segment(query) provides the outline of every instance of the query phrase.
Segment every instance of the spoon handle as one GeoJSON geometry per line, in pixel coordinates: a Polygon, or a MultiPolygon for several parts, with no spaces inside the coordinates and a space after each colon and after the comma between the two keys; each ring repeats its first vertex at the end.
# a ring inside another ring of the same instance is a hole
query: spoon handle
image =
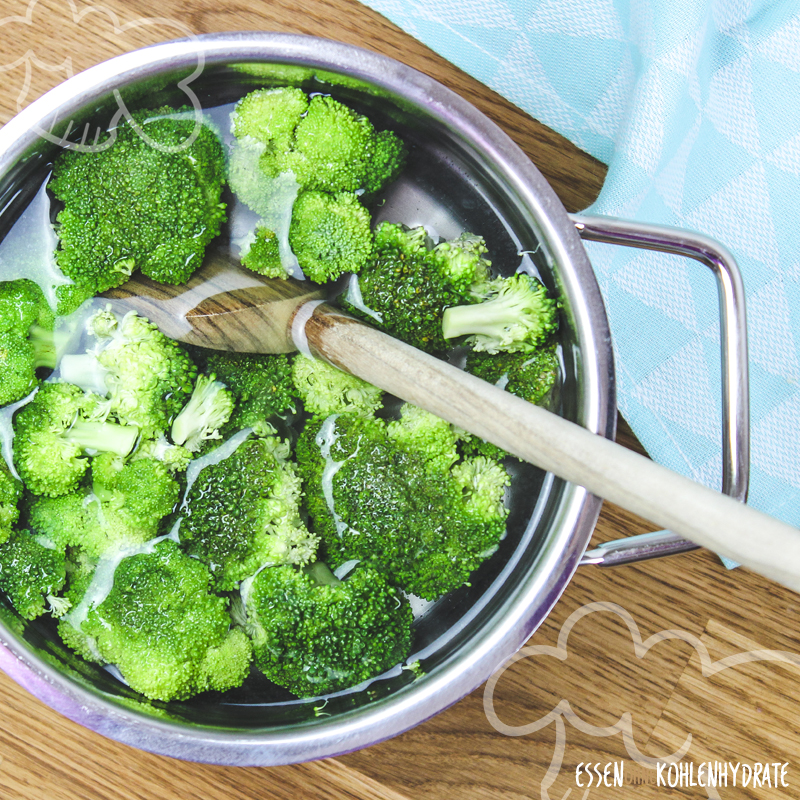
{"type": "Polygon", "coordinates": [[[317,306],[306,323],[298,347],[411,403],[421,407],[531,463],[674,532],[730,558],[795,590],[800,590],[800,531],[718,492],[693,481],[557,415],[513,395],[345,315],[325,303],[317,306]]]}

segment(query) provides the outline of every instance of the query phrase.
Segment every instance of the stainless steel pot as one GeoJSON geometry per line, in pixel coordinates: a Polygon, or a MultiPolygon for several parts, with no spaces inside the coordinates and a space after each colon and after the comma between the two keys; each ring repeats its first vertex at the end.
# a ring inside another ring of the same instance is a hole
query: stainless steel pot
{"type": "MultiPolygon", "coordinates": [[[[495,265],[509,274],[524,262],[563,300],[562,373],[555,410],[600,435],[614,436],[616,414],[611,340],[601,296],[575,224],[541,175],[511,139],[467,102],[433,80],[389,58],[331,41],[284,34],[232,33],[166,43],[124,55],[79,74],[36,101],[0,130],[0,231],[3,236],[47,174],[50,161],[63,141],[82,138],[91,143],[95,126],[105,127],[122,109],[197,102],[206,109],[235,100],[251,88],[277,82],[299,83],[311,91],[330,92],[363,110],[379,124],[397,130],[411,145],[410,166],[380,209],[379,218],[432,225],[445,237],[466,229],[485,235],[495,265]]],[[[9,608],[0,611],[0,667],[48,705],[93,730],[142,749],[181,758],[232,765],[275,765],[341,754],[396,735],[440,711],[477,687],[528,639],[558,599],[585,553],[601,504],[583,489],[522,464],[514,473],[508,534],[500,549],[465,586],[434,604],[415,621],[415,653],[425,673],[421,678],[399,667],[364,687],[322,700],[295,700],[253,677],[241,690],[169,704],[145,702],[105,669],[86,663],[63,647],[48,620],[24,623],[9,608]]],[[[747,408],[735,386],[741,383],[741,351],[727,360],[736,374],[726,378],[734,388],[729,414],[738,424],[747,408]]],[[[741,424],[730,426],[735,490],[740,491],[744,471],[741,424]]],[[[629,243],[671,247],[662,231],[632,231],[629,243]]],[[[600,238],[608,227],[585,217],[577,227],[600,238]]],[[[716,263],[717,251],[707,242],[701,260],[716,263]]],[[[739,333],[744,319],[726,324],[739,333]]]]}

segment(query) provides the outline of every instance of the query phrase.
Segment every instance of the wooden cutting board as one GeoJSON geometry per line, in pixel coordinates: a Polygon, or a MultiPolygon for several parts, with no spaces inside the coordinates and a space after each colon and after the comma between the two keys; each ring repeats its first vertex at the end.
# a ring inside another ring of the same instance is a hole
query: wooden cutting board
{"type": "MultiPolygon", "coordinates": [[[[699,553],[612,570],[581,568],[543,626],[530,641],[531,652],[492,683],[494,725],[530,726],[567,701],[572,718],[517,737],[502,734],[487,719],[483,688],[412,731],[363,751],[316,763],[275,768],[224,768],[176,761],[119,745],[64,719],[0,674],[0,796],[5,800],[242,800],[358,798],[365,800],[423,800],[540,798],[544,780],[551,798],[585,797],[574,772],[580,763],[624,763],[624,786],[591,790],[591,798],[647,799],[667,796],[708,797],[702,788],[671,789],[655,785],[656,774],[632,761],[633,748],[652,756],[669,755],[691,738],[686,760],[789,764],[783,776],[792,788],[730,786],[719,791],[722,798],[796,797],[800,783],[800,740],[795,705],[800,669],[791,658],[741,661],[741,654],[756,650],[800,653],[797,619],[800,600],[795,594],[743,569],[728,573],[711,553],[699,553]],[[664,630],[680,633],[650,640],[646,654],[633,647],[637,630],[642,642],[664,630]],[[555,647],[567,631],[567,658],[561,660],[542,647],[555,647]],[[630,720],[629,747],[612,726],[630,720]],[[548,770],[560,743],[561,770],[548,778],[548,770]]],[[[459,92],[500,124],[539,166],[571,212],[584,208],[598,194],[606,171],[603,166],[354,0],[305,0],[301,7],[289,0],[109,1],[95,7],[77,1],[77,21],[64,0],[43,0],[34,4],[1,0],[0,11],[0,67],[11,66],[30,49],[38,60],[28,76],[23,62],[5,71],[0,90],[0,122],[67,76],[123,51],[190,33],[258,29],[314,34],[368,47],[406,62],[459,92]],[[158,24],[138,24],[143,18],[162,18],[158,24]]],[[[592,544],[648,530],[644,521],[606,504],[592,544]]],[[[620,442],[637,449],[639,445],[621,420],[620,442]]]]}

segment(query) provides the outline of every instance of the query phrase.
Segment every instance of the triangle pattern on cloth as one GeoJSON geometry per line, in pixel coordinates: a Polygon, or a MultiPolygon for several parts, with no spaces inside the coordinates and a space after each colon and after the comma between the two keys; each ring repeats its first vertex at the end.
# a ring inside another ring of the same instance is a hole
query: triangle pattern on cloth
{"type": "Polygon", "coordinates": [[[619,70],[598,102],[586,119],[587,126],[593,131],[604,136],[613,137],[619,128],[623,117],[628,97],[634,83],[635,75],[632,61],[629,53],[625,52],[620,63],[619,70]]]}
{"type": "Polygon", "coordinates": [[[687,276],[688,268],[684,259],[665,259],[664,270],[651,271],[648,267],[650,260],[649,253],[637,253],[620,269],[615,271],[611,279],[618,288],[636,297],[646,305],[656,309],[665,315],[681,323],[690,330],[697,330],[697,322],[692,295],[692,287],[687,276]]]}
{"type": "Polygon", "coordinates": [[[750,153],[720,133],[716,127],[706,118],[702,118],[695,143],[687,157],[686,171],[693,176],[703,175],[702,181],[696,179],[684,184],[685,187],[681,209],[683,215],[688,215],[750,167],[756,159],[750,153]]]}
{"type": "Polygon", "coordinates": [[[751,430],[752,444],[752,463],[767,474],[780,479],[795,487],[800,488],[800,471],[796,468],[800,460],[800,432],[798,422],[800,418],[800,396],[795,395],[773,408],[770,413],[753,425],[751,430]]]}
{"type": "Polygon", "coordinates": [[[657,62],[660,66],[673,72],[687,79],[695,73],[702,50],[708,22],[704,19],[694,32],[678,40],[676,45],[658,57],[657,62]]]}
{"type": "Polygon", "coordinates": [[[514,31],[518,29],[518,19],[504,0],[495,0],[491,3],[486,3],[481,0],[438,0],[435,6],[423,2],[413,4],[416,16],[436,21],[445,28],[468,28],[472,31],[469,39],[474,42],[478,42],[485,38],[487,28],[514,31]]]}
{"type": "Polygon", "coordinates": [[[755,51],[764,58],[781,65],[795,72],[800,71],[800,61],[797,48],[800,41],[800,15],[789,19],[770,35],[755,45],[755,51]]]}
{"type": "Polygon", "coordinates": [[[773,166],[796,177],[800,177],[800,130],[798,133],[774,149],[772,152],[765,154],[764,160],[773,166]]]}
{"type": "Polygon", "coordinates": [[[718,403],[716,390],[712,392],[704,350],[698,339],[694,338],[685,345],[663,364],[638,383],[633,392],[637,399],[659,417],[667,420],[698,436],[718,442],[721,436],[721,423],[717,414],[718,403]]]}
{"type": "Polygon", "coordinates": [[[699,113],[671,157],[655,177],[654,184],[665,205],[677,216],[682,210],[688,162],[701,130],[702,121],[699,113]]]}
{"type": "Polygon", "coordinates": [[[710,80],[708,97],[703,111],[718,131],[735,144],[745,149],[753,155],[758,155],[761,151],[759,129],[752,97],[752,55],[747,53],[740,58],[716,71],[710,80]]]}
{"type": "Polygon", "coordinates": [[[554,121],[550,124],[559,124],[569,128],[578,125],[578,115],[559,95],[552,86],[546,73],[527,36],[523,33],[518,33],[510,48],[509,57],[495,74],[495,78],[500,86],[508,87],[508,95],[513,91],[517,96],[535,98],[542,107],[547,109],[547,117],[554,121]]]}
{"type": "Polygon", "coordinates": [[[780,258],[770,207],[769,189],[765,179],[764,166],[757,160],[747,171],[732,180],[686,216],[686,224],[724,241],[731,248],[738,248],[748,255],[777,267],[780,258]]]}
{"type": "Polygon", "coordinates": [[[800,368],[785,284],[779,275],[773,282],[764,287],[757,293],[748,297],[749,324],[749,352],[751,359],[772,374],[782,377],[788,382],[795,385],[800,384],[800,368]]]}
{"type": "Polygon", "coordinates": [[[588,37],[604,40],[608,39],[624,41],[626,36],[614,3],[609,0],[596,0],[592,4],[592,13],[588,14],[580,5],[565,5],[562,0],[541,0],[532,10],[528,27],[531,31],[559,34],[570,37],[588,37]]]}

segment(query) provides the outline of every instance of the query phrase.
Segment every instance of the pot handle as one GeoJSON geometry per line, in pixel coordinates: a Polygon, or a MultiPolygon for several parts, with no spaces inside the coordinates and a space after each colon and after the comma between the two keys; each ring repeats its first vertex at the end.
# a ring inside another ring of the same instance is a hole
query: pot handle
{"type": "MultiPolygon", "coordinates": [[[[569,215],[582,239],[676,254],[697,260],[712,270],[717,282],[720,312],[720,329],[722,376],[722,492],[744,502],[748,498],[750,452],[748,360],[746,316],[743,283],[739,269],[732,254],[718,242],[702,234],[673,227],[592,215],[569,215]]],[[[662,530],[605,543],[585,553],[580,564],[595,564],[601,566],[616,566],[698,549],[697,545],[669,531],[662,530]]]]}

